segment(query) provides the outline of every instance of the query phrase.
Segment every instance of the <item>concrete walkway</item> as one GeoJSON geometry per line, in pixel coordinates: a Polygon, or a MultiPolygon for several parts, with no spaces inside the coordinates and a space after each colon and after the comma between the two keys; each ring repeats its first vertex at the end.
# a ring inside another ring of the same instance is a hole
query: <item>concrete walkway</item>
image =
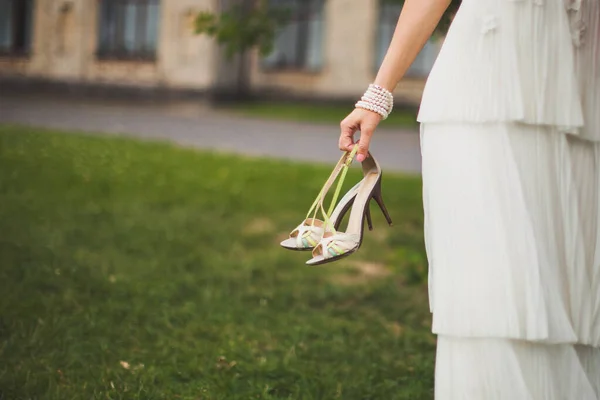
{"type": "MultiPolygon", "coordinates": [[[[180,145],[247,155],[332,164],[340,157],[337,142],[339,131],[337,126],[271,121],[248,118],[213,111],[197,102],[171,102],[160,104],[142,104],[130,101],[62,99],[45,94],[34,96],[28,95],[4,94],[0,92],[0,123],[17,124],[40,127],[87,132],[125,135],[143,139],[172,141],[180,145]]],[[[419,136],[417,131],[380,129],[375,135],[371,150],[385,170],[414,174],[420,172],[420,159],[419,136]]]]}

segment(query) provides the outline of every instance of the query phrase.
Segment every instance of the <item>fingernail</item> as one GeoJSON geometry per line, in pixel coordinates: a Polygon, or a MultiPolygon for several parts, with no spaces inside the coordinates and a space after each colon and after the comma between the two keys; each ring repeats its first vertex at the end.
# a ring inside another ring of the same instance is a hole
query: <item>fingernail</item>
{"type": "Polygon", "coordinates": [[[363,162],[365,160],[365,156],[362,154],[358,154],[357,159],[358,162],[363,162]]]}

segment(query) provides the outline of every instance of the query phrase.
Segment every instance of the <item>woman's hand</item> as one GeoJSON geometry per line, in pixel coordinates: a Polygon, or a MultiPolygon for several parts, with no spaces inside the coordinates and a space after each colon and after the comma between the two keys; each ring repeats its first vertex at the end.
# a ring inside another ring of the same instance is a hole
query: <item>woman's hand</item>
{"type": "MultiPolygon", "coordinates": [[[[376,77],[374,83],[392,92],[401,78],[408,69],[433,32],[436,26],[450,3],[450,0],[405,0],[391,43],[376,77]]],[[[357,108],[341,122],[341,133],[339,141],[339,148],[343,151],[351,151],[357,143],[359,147],[357,160],[361,162],[366,159],[372,135],[382,118],[379,114],[363,109],[357,108]],[[361,136],[358,142],[353,141],[355,131],[361,131],[361,136]]]]}
{"type": "Polygon", "coordinates": [[[360,108],[356,108],[353,112],[348,115],[341,123],[341,134],[339,140],[339,148],[343,151],[351,151],[355,145],[359,146],[356,158],[358,162],[363,162],[367,157],[371,138],[375,130],[382,118],[378,113],[360,108]],[[354,135],[356,131],[360,131],[360,141],[354,142],[354,135]]]}

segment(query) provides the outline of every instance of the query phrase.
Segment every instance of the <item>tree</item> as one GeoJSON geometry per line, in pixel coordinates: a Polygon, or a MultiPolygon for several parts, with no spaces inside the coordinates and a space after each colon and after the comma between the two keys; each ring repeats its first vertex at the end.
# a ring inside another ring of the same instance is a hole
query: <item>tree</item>
{"type": "Polygon", "coordinates": [[[275,35],[278,27],[282,25],[287,21],[288,13],[284,10],[277,8],[269,7],[268,0],[234,0],[232,5],[218,13],[203,12],[198,15],[195,22],[196,33],[205,34],[214,38],[224,48],[226,57],[230,60],[235,56],[239,56],[238,69],[237,95],[243,97],[249,95],[249,53],[251,49],[258,47],[261,55],[266,55],[272,52],[275,35]]]}
{"type": "MultiPolygon", "coordinates": [[[[235,56],[239,56],[237,87],[237,95],[243,97],[249,95],[250,85],[250,80],[248,64],[250,50],[257,48],[262,56],[268,55],[273,49],[274,38],[279,27],[285,25],[290,16],[288,10],[271,6],[268,0],[232,0],[230,6],[216,13],[202,12],[197,16],[195,23],[196,33],[210,36],[216,39],[218,43],[224,47],[226,57],[231,60],[235,56]]],[[[439,24],[437,33],[445,33],[462,0],[452,0],[450,6],[439,24]]],[[[404,3],[404,0],[381,0],[392,3],[404,3]]]]}
{"type": "MultiPolygon", "coordinates": [[[[450,4],[448,8],[443,16],[436,30],[436,34],[445,35],[462,1],[463,0],[451,0],[450,4]]],[[[397,0],[390,0],[388,1],[400,2],[404,2],[397,0]]]]}

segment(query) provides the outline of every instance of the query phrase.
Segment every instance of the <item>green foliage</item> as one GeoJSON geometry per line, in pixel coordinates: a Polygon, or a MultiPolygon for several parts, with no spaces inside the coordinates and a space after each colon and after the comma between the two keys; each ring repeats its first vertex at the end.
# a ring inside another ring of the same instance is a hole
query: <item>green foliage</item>
{"type": "Polygon", "coordinates": [[[257,6],[249,8],[243,4],[234,5],[229,9],[219,14],[207,12],[201,12],[197,17],[195,23],[197,33],[214,37],[218,43],[224,46],[228,58],[257,46],[262,55],[267,55],[272,51],[274,39],[277,27],[285,23],[289,15],[285,10],[268,7],[265,2],[260,2],[257,6]]]}
{"type": "Polygon", "coordinates": [[[462,0],[452,0],[448,8],[439,23],[436,30],[436,34],[443,35],[447,32],[449,28],[453,18],[461,4],[462,0]]]}
{"type": "MultiPolygon", "coordinates": [[[[210,12],[200,12],[196,19],[196,33],[214,37],[218,43],[224,46],[226,54],[230,58],[237,53],[241,53],[254,47],[258,47],[260,52],[264,56],[268,55],[273,49],[273,43],[277,28],[285,24],[289,19],[289,10],[270,6],[268,0],[255,1],[251,0],[242,0],[241,2],[218,14],[210,12]]],[[[451,0],[451,4],[437,27],[436,34],[443,34],[447,31],[452,19],[462,0],[451,0]]],[[[381,0],[385,2],[403,4],[405,0],[381,0]]]]}
{"type": "MultiPolygon", "coordinates": [[[[396,226],[388,228],[379,212],[373,207],[374,232],[365,231],[365,242],[358,254],[326,267],[306,268],[307,253],[282,250],[277,243],[299,222],[331,168],[192,151],[164,144],[0,126],[0,399],[245,400],[333,400],[432,400],[435,337],[431,333],[424,272],[425,263],[420,179],[385,174],[382,189],[396,226]]],[[[357,167],[348,174],[348,187],[361,178],[357,167]]]]}
{"type": "MultiPolygon", "coordinates": [[[[434,33],[436,35],[444,35],[447,31],[449,27],[456,12],[461,4],[462,0],[450,0],[449,6],[445,13],[442,17],[434,33]]],[[[404,4],[406,0],[380,0],[386,3],[397,4],[404,4]]]]}

